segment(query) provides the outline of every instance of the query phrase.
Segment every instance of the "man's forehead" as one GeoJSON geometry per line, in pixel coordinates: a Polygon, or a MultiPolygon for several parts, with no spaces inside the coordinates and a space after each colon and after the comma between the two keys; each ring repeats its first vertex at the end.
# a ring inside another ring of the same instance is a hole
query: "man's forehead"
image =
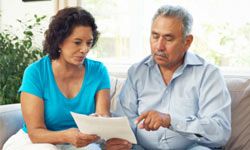
{"type": "Polygon", "coordinates": [[[153,23],[151,27],[151,33],[166,34],[171,34],[179,32],[182,32],[183,28],[183,24],[182,24],[181,20],[175,17],[170,17],[160,16],[156,18],[153,23]]]}

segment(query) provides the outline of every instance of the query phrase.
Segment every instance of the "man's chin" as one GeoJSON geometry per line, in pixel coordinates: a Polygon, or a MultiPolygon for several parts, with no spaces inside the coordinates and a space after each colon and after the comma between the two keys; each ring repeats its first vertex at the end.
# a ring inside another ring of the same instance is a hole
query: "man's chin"
{"type": "Polygon", "coordinates": [[[170,63],[165,60],[161,60],[157,59],[157,61],[155,58],[155,63],[160,66],[165,68],[166,66],[167,68],[170,67],[170,63]]]}
{"type": "Polygon", "coordinates": [[[158,56],[154,56],[154,58],[155,62],[159,65],[164,65],[165,63],[165,65],[169,63],[167,62],[166,58],[158,56]]]}

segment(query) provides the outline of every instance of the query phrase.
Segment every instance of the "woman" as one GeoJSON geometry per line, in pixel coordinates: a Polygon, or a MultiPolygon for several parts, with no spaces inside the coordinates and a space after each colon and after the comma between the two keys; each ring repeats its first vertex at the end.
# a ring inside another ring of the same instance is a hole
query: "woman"
{"type": "Polygon", "coordinates": [[[22,129],[8,140],[4,146],[3,150],[18,149],[61,149],[78,147],[95,146],[93,143],[100,138],[96,135],[86,134],[79,132],[70,112],[74,112],[88,115],[94,113],[105,116],[109,115],[109,95],[110,83],[107,71],[105,67],[102,63],[86,58],[89,51],[97,42],[99,34],[93,16],[88,12],[79,7],[72,7],[60,10],[52,19],[48,29],[45,33],[45,40],[43,44],[43,49],[48,55],[28,66],[24,73],[22,84],[19,90],[21,94],[21,102],[22,112],[25,123],[22,129]]]}

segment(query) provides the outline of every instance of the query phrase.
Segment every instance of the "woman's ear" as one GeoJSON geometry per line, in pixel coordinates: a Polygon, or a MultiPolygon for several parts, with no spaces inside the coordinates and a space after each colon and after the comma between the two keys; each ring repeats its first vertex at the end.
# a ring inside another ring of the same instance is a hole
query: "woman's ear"
{"type": "Polygon", "coordinates": [[[62,44],[60,44],[58,46],[60,50],[62,48],[62,44]]]}

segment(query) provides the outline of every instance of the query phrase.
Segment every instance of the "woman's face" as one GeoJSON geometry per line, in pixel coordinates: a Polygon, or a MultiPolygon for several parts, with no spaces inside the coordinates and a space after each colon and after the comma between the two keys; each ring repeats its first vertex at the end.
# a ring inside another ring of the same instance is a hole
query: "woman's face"
{"type": "Polygon", "coordinates": [[[60,61],[64,61],[66,64],[77,65],[77,66],[82,65],[85,58],[89,51],[92,46],[93,42],[93,37],[92,28],[88,26],[76,26],[73,30],[71,34],[59,45],[59,47],[61,50],[60,56],[59,59],[60,61]]]}

